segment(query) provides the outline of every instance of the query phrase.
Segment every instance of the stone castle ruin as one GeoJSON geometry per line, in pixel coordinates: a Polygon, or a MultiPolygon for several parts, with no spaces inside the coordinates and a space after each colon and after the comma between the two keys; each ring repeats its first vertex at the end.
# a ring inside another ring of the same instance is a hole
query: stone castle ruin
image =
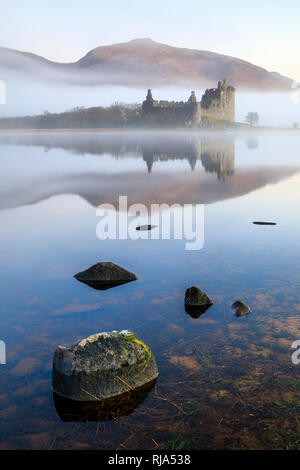
{"type": "Polygon", "coordinates": [[[216,121],[226,121],[235,122],[235,88],[227,85],[226,78],[223,82],[219,81],[217,88],[207,89],[202,97],[201,102],[198,102],[194,91],[192,91],[188,101],[184,102],[164,101],[157,101],[153,99],[151,88],[149,89],[145,100],[142,105],[142,118],[145,123],[149,123],[164,124],[172,126],[177,125],[184,125],[188,127],[196,127],[198,126],[209,127],[214,125],[216,121]]]}

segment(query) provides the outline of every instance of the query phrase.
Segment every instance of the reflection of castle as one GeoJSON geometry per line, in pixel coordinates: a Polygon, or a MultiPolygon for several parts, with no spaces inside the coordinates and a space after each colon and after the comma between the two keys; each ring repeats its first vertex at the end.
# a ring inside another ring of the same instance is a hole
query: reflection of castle
{"type": "Polygon", "coordinates": [[[157,161],[180,160],[188,160],[193,171],[195,167],[197,159],[199,159],[199,152],[198,143],[189,139],[182,139],[173,141],[172,139],[158,139],[154,141],[145,141],[141,146],[141,151],[143,156],[143,160],[146,162],[149,174],[152,171],[153,163],[157,161]]]}
{"type": "Polygon", "coordinates": [[[235,89],[227,84],[225,78],[223,82],[219,81],[217,88],[207,89],[202,97],[201,102],[197,102],[196,96],[193,90],[187,102],[162,101],[157,101],[153,99],[151,90],[149,89],[145,100],[142,105],[142,118],[144,122],[160,124],[166,124],[172,126],[181,124],[187,126],[208,125],[216,120],[235,121],[235,89]]]}
{"type": "Polygon", "coordinates": [[[197,160],[200,160],[206,172],[216,173],[219,180],[225,181],[228,176],[234,174],[235,154],[234,140],[228,137],[227,139],[217,140],[204,139],[203,141],[197,140],[191,140],[175,142],[170,141],[162,142],[157,141],[156,143],[149,142],[141,146],[141,150],[143,155],[143,160],[146,162],[149,174],[152,170],[154,161],[163,161],[180,159],[181,160],[188,160],[193,171],[196,166],[197,160]]]}
{"type": "Polygon", "coordinates": [[[206,172],[216,173],[219,180],[225,181],[226,177],[234,173],[235,157],[234,138],[229,135],[211,136],[207,135],[202,137],[199,133],[190,132],[186,133],[170,132],[166,133],[156,132],[149,133],[77,133],[63,133],[51,134],[38,133],[33,138],[30,133],[10,134],[0,135],[0,143],[8,145],[18,145],[43,146],[46,151],[55,148],[60,148],[78,155],[90,154],[95,156],[110,155],[116,159],[135,158],[143,158],[150,173],[155,162],[173,160],[188,161],[192,170],[196,167],[197,161],[201,161],[206,172]]]}
{"type": "Polygon", "coordinates": [[[234,141],[230,139],[218,143],[216,146],[213,142],[208,142],[202,146],[201,158],[202,164],[206,172],[216,173],[219,180],[225,181],[228,176],[234,173],[235,158],[235,154],[234,141]]]}

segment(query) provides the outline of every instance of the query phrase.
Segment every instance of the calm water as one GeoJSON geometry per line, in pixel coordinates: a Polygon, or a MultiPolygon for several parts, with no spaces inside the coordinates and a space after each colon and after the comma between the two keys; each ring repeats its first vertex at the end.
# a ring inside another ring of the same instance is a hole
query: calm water
{"type": "Polygon", "coordinates": [[[7,365],[0,365],[0,449],[154,449],[157,445],[162,449],[223,449],[300,448],[300,367],[291,362],[291,343],[300,337],[300,252],[299,221],[300,184],[300,135],[297,131],[282,133],[223,134],[183,133],[38,133],[0,134],[1,173],[0,178],[1,269],[0,336],[7,346],[7,365]],[[121,417],[99,422],[74,415],[72,421],[66,421],[67,411],[62,403],[54,403],[51,384],[52,356],[57,344],[69,344],[95,332],[129,328],[150,346],[156,357],[160,373],[155,387],[121,417]],[[96,207],[101,203],[117,204],[119,195],[128,195],[128,203],[205,203],[205,242],[202,250],[185,251],[185,240],[99,240],[96,236],[96,207]],[[99,261],[112,261],[137,274],[138,281],[104,291],[97,291],[74,280],[73,275],[99,261]],[[185,289],[196,284],[213,299],[214,305],[200,318],[192,318],[185,311],[183,304],[185,289]],[[252,313],[246,317],[236,318],[230,304],[240,297],[251,307],[252,313]],[[256,226],[251,223],[256,220],[275,221],[277,226],[256,226]]]}

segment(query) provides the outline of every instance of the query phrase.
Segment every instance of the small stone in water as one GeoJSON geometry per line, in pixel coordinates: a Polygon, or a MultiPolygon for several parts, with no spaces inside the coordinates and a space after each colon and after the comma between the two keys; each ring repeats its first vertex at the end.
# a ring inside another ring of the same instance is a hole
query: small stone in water
{"type": "Polygon", "coordinates": [[[235,316],[238,317],[245,316],[252,312],[251,311],[248,305],[247,305],[241,300],[237,300],[232,304],[232,308],[235,309],[235,316]]]}
{"type": "Polygon", "coordinates": [[[199,318],[199,316],[205,312],[213,303],[209,297],[205,293],[201,291],[199,287],[193,286],[186,290],[185,297],[185,311],[194,318],[199,318]]]}
{"type": "Polygon", "coordinates": [[[258,225],[278,225],[274,222],[270,222],[258,221],[254,221],[253,224],[258,225]]]}
{"type": "Polygon", "coordinates": [[[148,231],[153,229],[157,227],[157,225],[151,225],[147,224],[149,225],[143,225],[136,227],[136,230],[139,231],[148,231]]]}
{"type": "Polygon", "coordinates": [[[202,292],[200,288],[195,286],[192,286],[186,290],[185,297],[185,305],[196,306],[209,306],[213,304],[213,303],[209,297],[203,292],[202,292]]]}

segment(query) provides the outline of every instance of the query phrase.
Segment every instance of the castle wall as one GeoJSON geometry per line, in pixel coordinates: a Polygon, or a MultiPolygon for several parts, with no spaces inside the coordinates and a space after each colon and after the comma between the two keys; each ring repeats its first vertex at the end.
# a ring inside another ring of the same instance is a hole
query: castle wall
{"type": "Polygon", "coordinates": [[[172,126],[183,125],[191,127],[198,125],[206,120],[224,120],[235,121],[235,91],[233,87],[227,86],[226,80],[218,83],[218,88],[206,90],[202,98],[201,102],[198,102],[193,91],[188,101],[184,102],[154,101],[151,90],[149,90],[146,99],[143,103],[142,108],[142,117],[144,122],[151,124],[159,124],[172,126]]]}
{"type": "Polygon", "coordinates": [[[142,109],[143,113],[143,120],[145,121],[173,125],[180,125],[193,126],[199,124],[201,120],[201,104],[197,102],[193,94],[190,96],[194,98],[186,102],[155,101],[152,97],[151,91],[149,89],[146,101],[144,101],[142,109]]]}

